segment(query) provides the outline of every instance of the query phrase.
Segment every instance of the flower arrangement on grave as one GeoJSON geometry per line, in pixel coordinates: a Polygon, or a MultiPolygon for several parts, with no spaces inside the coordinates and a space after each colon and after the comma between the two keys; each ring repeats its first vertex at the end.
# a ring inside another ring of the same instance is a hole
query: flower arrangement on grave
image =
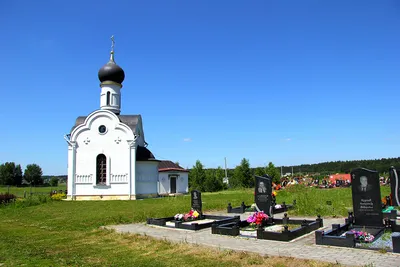
{"type": "Polygon", "coordinates": [[[361,242],[369,243],[373,241],[375,237],[371,234],[365,231],[355,231],[354,229],[349,232],[355,234],[355,238],[361,242]]]}
{"type": "Polygon", "coordinates": [[[258,211],[260,212],[256,212],[248,217],[247,220],[248,223],[250,223],[250,226],[254,228],[257,226],[261,226],[263,222],[267,220],[269,218],[267,214],[266,214],[262,211],[258,211]]]}
{"type": "Polygon", "coordinates": [[[188,221],[192,221],[198,219],[199,215],[200,215],[198,211],[191,209],[189,213],[183,214],[176,214],[174,217],[175,220],[180,221],[186,222],[188,221]]]}

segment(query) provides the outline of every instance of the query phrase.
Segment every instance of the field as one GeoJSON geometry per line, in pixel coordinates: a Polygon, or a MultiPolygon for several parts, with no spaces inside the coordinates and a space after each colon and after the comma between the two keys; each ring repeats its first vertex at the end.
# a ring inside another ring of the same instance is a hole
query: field
{"type": "MultiPolygon", "coordinates": [[[[23,207],[17,203],[0,208],[0,266],[7,266],[131,266],[266,266],[337,266],[332,264],[288,258],[264,257],[255,254],[224,251],[182,243],[176,244],[165,241],[157,241],[145,236],[129,235],[122,235],[109,231],[98,229],[104,225],[138,222],[143,222],[149,217],[171,216],[177,213],[188,212],[190,207],[190,196],[181,196],[179,197],[141,200],[137,201],[94,201],[88,202],[52,201],[38,205],[38,202],[32,201],[33,206],[23,207]]],[[[296,198],[298,209],[294,210],[292,214],[315,216],[318,210],[322,216],[345,216],[351,204],[351,189],[342,189],[320,190],[301,187],[294,187],[286,191],[279,191],[277,198],[278,203],[285,201],[290,204],[296,198]],[[332,201],[332,205],[323,205],[327,201],[332,201]]],[[[233,206],[239,205],[243,200],[247,204],[253,203],[253,190],[240,190],[211,193],[203,193],[203,207],[205,211],[220,210],[226,210],[227,203],[231,202],[233,206]]],[[[389,188],[383,187],[382,197],[388,194],[389,188]]]]}
{"type": "Polygon", "coordinates": [[[68,185],[64,184],[60,184],[59,186],[55,187],[14,187],[0,186],[0,193],[6,193],[13,194],[18,197],[24,197],[24,193],[25,191],[28,196],[31,192],[34,193],[49,193],[53,190],[66,190],[68,185]]]}

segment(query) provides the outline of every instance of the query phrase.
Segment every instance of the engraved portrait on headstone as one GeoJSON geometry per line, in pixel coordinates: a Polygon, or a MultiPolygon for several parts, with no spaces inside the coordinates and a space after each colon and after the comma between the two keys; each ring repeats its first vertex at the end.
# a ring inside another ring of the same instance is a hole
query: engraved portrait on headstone
{"type": "Polygon", "coordinates": [[[266,175],[262,177],[260,176],[255,176],[256,181],[255,186],[255,202],[257,207],[260,211],[264,211],[267,215],[272,216],[272,179],[267,175],[266,175]]]}
{"type": "Polygon", "coordinates": [[[352,191],[353,209],[355,217],[355,224],[362,226],[383,226],[383,219],[381,203],[381,197],[379,179],[379,175],[377,171],[370,170],[363,168],[358,168],[351,171],[352,183],[352,191]]]}
{"type": "Polygon", "coordinates": [[[192,209],[196,210],[197,211],[201,214],[202,214],[202,207],[201,192],[197,190],[192,190],[191,193],[191,205],[192,209]]]}
{"type": "Polygon", "coordinates": [[[258,191],[260,193],[266,193],[267,190],[265,185],[263,181],[261,181],[259,182],[258,191]]]}
{"type": "Polygon", "coordinates": [[[368,183],[368,178],[366,176],[362,176],[359,178],[360,182],[360,183],[358,187],[358,190],[362,192],[366,192],[371,190],[372,189],[372,185],[368,183]]]}

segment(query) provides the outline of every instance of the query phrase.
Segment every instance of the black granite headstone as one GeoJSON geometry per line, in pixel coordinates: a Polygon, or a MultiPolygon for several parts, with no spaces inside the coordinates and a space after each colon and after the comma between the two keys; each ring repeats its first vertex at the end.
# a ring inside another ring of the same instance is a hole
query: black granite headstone
{"type": "Polygon", "coordinates": [[[400,179],[399,175],[400,175],[394,167],[391,167],[390,170],[390,178],[391,194],[392,206],[400,206],[400,179]]]}
{"type": "Polygon", "coordinates": [[[191,207],[194,211],[195,210],[201,214],[202,214],[202,205],[201,192],[197,190],[192,190],[191,193],[191,207]]]}
{"type": "Polygon", "coordinates": [[[370,170],[363,168],[359,168],[351,170],[352,186],[352,192],[353,208],[355,220],[355,225],[364,226],[383,226],[383,217],[381,203],[381,195],[380,190],[379,175],[377,171],[370,170]]]}
{"type": "Polygon", "coordinates": [[[267,175],[263,175],[265,176],[255,176],[255,202],[257,206],[260,211],[264,211],[268,216],[273,216],[272,209],[272,179],[267,175]]]}

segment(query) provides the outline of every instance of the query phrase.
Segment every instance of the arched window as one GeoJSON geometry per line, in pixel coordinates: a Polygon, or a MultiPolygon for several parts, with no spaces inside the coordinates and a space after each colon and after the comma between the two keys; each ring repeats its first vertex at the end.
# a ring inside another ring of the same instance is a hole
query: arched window
{"type": "Polygon", "coordinates": [[[106,184],[107,169],[106,166],[106,156],[103,154],[99,154],[96,159],[96,167],[97,165],[96,172],[96,180],[97,184],[104,185],[106,184]]]}
{"type": "Polygon", "coordinates": [[[109,105],[110,105],[110,93],[109,90],[107,93],[107,97],[106,102],[107,100],[106,104],[109,105]]]}

